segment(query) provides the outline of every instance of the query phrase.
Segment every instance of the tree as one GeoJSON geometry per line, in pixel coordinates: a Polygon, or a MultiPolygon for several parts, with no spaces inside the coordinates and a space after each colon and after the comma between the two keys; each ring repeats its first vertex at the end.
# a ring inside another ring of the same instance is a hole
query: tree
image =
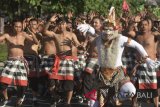
{"type": "MultiPolygon", "coordinates": [[[[43,14],[44,13],[56,12],[65,13],[69,10],[71,10],[77,14],[85,12],[94,11],[96,11],[103,15],[108,14],[108,11],[111,6],[117,7],[116,8],[116,12],[118,16],[122,13],[122,1],[124,0],[0,0],[0,10],[1,10],[8,16],[12,19],[13,17],[18,16],[26,17],[28,15],[32,15],[36,17],[37,17],[43,14]]],[[[139,0],[139,2],[136,1],[138,0],[127,0],[128,3],[132,14],[137,14],[137,12],[143,10],[144,8],[145,0],[139,0]]],[[[156,16],[160,16],[160,11],[159,13],[160,7],[152,7],[152,11],[156,16]]]]}

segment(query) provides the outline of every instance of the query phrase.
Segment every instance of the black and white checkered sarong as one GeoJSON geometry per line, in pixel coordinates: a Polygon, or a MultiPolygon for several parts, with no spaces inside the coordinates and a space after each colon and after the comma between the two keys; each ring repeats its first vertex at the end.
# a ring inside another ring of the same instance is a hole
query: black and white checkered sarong
{"type": "Polygon", "coordinates": [[[28,65],[26,60],[22,57],[18,57],[14,58],[9,58],[0,74],[0,82],[5,83],[9,85],[12,84],[12,81],[14,85],[23,86],[27,86],[28,82],[27,75],[29,68],[28,70],[28,65]]]}

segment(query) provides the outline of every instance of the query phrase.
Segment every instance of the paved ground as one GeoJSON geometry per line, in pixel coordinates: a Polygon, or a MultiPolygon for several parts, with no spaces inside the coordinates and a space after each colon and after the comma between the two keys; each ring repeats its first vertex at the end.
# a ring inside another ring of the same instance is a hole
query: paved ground
{"type": "MultiPolygon", "coordinates": [[[[32,95],[30,90],[28,90],[25,95],[25,99],[23,103],[23,107],[50,107],[50,98],[48,97],[49,98],[45,97],[46,98],[40,97],[38,99],[38,104],[37,106],[33,106],[32,99],[32,95]]],[[[71,107],[88,107],[86,102],[84,103],[78,103],[78,100],[74,97],[72,101],[71,107]]],[[[14,107],[14,105],[16,101],[16,97],[14,94],[11,98],[11,102],[7,104],[8,105],[4,107],[14,107]]],[[[139,107],[154,107],[152,103],[145,103],[145,101],[141,102],[141,103],[139,107]]],[[[124,102],[122,106],[120,107],[131,107],[131,103],[129,100],[128,102],[124,102]]],[[[60,103],[55,107],[69,107],[65,105],[61,103],[60,103]]],[[[10,94],[12,94],[15,92],[11,91],[10,94]]],[[[1,105],[0,107],[2,107],[1,105]]],[[[111,107],[110,105],[109,107],[111,107]]]]}

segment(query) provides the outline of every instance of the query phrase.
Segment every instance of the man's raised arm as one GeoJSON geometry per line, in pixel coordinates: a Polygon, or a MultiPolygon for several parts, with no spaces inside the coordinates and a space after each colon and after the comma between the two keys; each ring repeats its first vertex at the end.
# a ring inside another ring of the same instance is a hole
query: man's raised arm
{"type": "Polygon", "coordinates": [[[57,15],[53,15],[50,19],[46,24],[44,28],[44,34],[47,36],[54,37],[56,35],[53,31],[49,31],[48,29],[51,23],[55,22],[57,19],[57,15]]]}
{"type": "Polygon", "coordinates": [[[153,34],[158,41],[160,41],[160,31],[157,31],[153,32],[153,34]]]}
{"type": "Polygon", "coordinates": [[[35,44],[39,45],[39,42],[36,36],[33,32],[30,31],[30,35],[25,32],[24,33],[25,39],[27,39],[34,42],[35,44]]]}

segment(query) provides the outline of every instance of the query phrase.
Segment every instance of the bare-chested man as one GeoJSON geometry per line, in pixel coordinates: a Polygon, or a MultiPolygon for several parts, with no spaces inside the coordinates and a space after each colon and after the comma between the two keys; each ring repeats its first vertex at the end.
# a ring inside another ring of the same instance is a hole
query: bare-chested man
{"type": "MultiPolygon", "coordinates": [[[[87,35],[88,43],[86,48],[89,48],[87,49],[88,51],[88,55],[89,53],[86,63],[85,71],[83,75],[84,75],[83,78],[83,88],[84,94],[88,95],[86,94],[88,93],[94,89],[94,87],[96,87],[94,83],[95,83],[95,78],[98,67],[98,54],[95,48],[91,45],[93,40],[98,36],[101,35],[102,31],[102,23],[103,23],[102,19],[101,19],[98,17],[94,17],[92,21],[92,25],[95,30],[96,34],[96,36],[94,37],[90,37],[92,36],[87,35]]],[[[88,103],[90,107],[92,107],[94,104],[95,103],[94,100],[90,99],[89,103],[88,103]]]]}
{"type": "MultiPolygon", "coordinates": [[[[56,45],[55,38],[48,36],[43,36],[43,39],[41,43],[42,43],[42,48],[40,53],[41,57],[41,72],[45,73],[44,75],[48,74],[47,75],[47,79],[49,74],[50,75],[52,73],[52,69],[55,61],[56,52],[57,54],[56,45]]],[[[49,92],[49,93],[53,99],[51,100],[55,100],[51,102],[51,106],[55,107],[53,106],[55,105],[57,98],[56,100],[55,90],[57,82],[57,79],[49,78],[48,90],[45,92],[49,92]]],[[[51,26],[50,28],[51,24],[47,27],[49,27],[48,30],[55,31],[57,31],[58,28],[59,27],[52,24],[52,28],[51,26]]]]}
{"type": "Polygon", "coordinates": [[[73,88],[74,84],[73,85],[74,73],[74,63],[77,59],[76,57],[77,53],[71,50],[73,45],[77,47],[81,45],[80,44],[75,34],[67,31],[66,29],[67,25],[65,19],[62,19],[64,18],[58,20],[59,27],[60,33],[58,34],[52,31],[49,31],[48,28],[51,22],[55,22],[57,19],[56,15],[53,15],[50,19],[48,23],[45,28],[44,33],[48,36],[55,39],[56,47],[56,52],[57,50],[55,62],[52,75],[49,77],[52,79],[57,79],[61,81],[62,83],[62,89],[67,92],[67,104],[70,104],[73,92],[73,88]]]}
{"type": "Polygon", "coordinates": [[[40,47],[40,41],[42,41],[42,34],[43,33],[39,32],[38,27],[39,26],[38,21],[36,18],[33,18],[29,20],[29,24],[26,28],[26,31],[28,34],[33,33],[35,34],[37,39],[38,39],[39,43],[39,44],[36,44],[35,42],[27,40],[25,40],[24,51],[24,56],[27,61],[29,65],[29,73],[28,78],[29,82],[29,86],[32,90],[33,96],[33,104],[37,105],[37,100],[36,95],[37,97],[39,93],[38,92],[38,87],[41,75],[40,74],[40,60],[38,51],[39,45],[40,47]]]}
{"type": "MultiPolygon", "coordinates": [[[[156,47],[159,40],[160,40],[158,36],[153,35],[152,30],[151,32],[152,26],[152,22],[151,20],[146,18],[147,19],[143,19],[140,24],[141,24],[140,27],[140,33],[137,37],[136,39],[144,48],[148,54],[148,57],[155,61],[157,59],[156,57],[157,51],[157,47],[156,47]]],[[[159,102],[158,98],[157,87],[157,79],[155,70],[148,70],[145,64],[141,64],[143,65],[140,65],[140,67],[138,67],[137,71],[139,76],[138,81],[138,88],[149,93],[153,93],[155,107],[158,107],[158,102],[159,102]],[[148,82],[149,81],[151,82],[148,82]]],[[[138,59],[140,59],[139,57],[138,59]]]]}
{"type": "Polygon", "coordinates": [[[19,93],[18,94],[17,106],[20,106],[22,103],[24,92],[25,87],[28,85],[27,75],[28,67],[25,60],[23,56],[24,52],[23,50],[24,48],[24,43],[25,39],[27,39],[31,41],[34,41],[37,45],[38,43],[38,41],[33,33],[32,32],[32,36],[30,36],[24,32],[22,30],[22,22],[18,20],[14,22],[14,31],[9,34],[4,34],[0,37],[0,41],[1,43],[4,39],[6,41],[8,48],[8,62],[7,60],[6,65],[4,68],[1,73],[0,79],[1,85],[2,83],[2,88],[1,90],[4,96],[5,100],[3,104],[5,105],[8,101],[7,91],[6,90],[8,85],[9,85],[13,82],[17,87],[19,93]]]}

